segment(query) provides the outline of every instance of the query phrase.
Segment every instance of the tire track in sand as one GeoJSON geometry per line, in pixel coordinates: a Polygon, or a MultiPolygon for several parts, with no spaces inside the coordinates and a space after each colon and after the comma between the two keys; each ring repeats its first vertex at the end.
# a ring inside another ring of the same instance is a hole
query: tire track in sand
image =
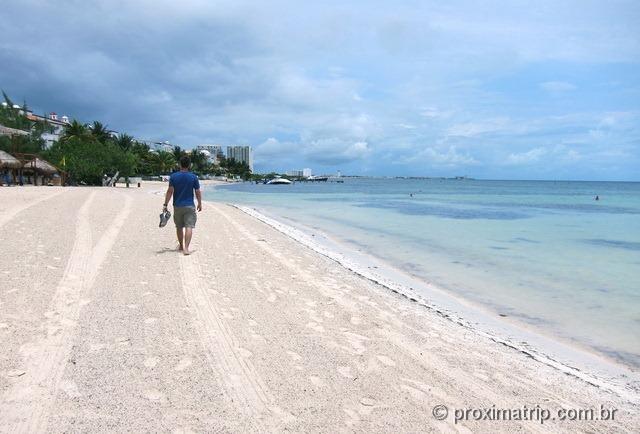
{"type": "Polygon", "coordinates": [[[196,317],[194,322],[201,341],[205,349],[206,356],[212,369],[220,373],[223,382],[223,386],[237,404],[240,411],[256,424],[256,428],[261,431],[282,428],[282,424],[295,418],[275,405],[267,387],[246,354],[246,350],[242,350],[218,309],[215,302],[207,291],[199,262],[196,255],[180,256],[180,270],[184,293],[189,307],[194,311],[196,317]]]}
{"type": "Polygon", "coordinates": [[[13,207],[4,213],[0,214],[0,228],[20,213],[25,210],[40,203],[53,198],[63,193],[65,190],[60,190],[51,194],[29,201],[27,201],[19,205],[13,207]]]}
{"type": "Polygon", "coordinates": [[[49,311],[45,313],[46,320],[42,325],[45,335],[33,342],[23,345],[21,352],[23,356],[23,364],[20,368],[25,374],[15,380],[11,388],[4,394],[0,407],[0,432],[22,433],[46,432],[49,413],[55,401],[59,386],[75,336],[75,329],[84,302],[83,298],[92,288],[100,266],[113,245],[131,209],[132,198],[126,194],[122,209],[112,223],[92,249],[92,233],[89,212],[97,192],[93,191],[78,212],[74,245],[63,275],[56,288],[49,311]]]}

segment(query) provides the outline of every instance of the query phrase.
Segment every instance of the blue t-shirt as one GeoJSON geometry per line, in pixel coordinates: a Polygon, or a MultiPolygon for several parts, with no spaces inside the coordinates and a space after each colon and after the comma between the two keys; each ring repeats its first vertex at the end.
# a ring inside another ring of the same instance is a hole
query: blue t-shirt
{"type": "Polygon", "coordinates": [[[191,172],[184,172],[180,171],[172,174],[169,179],[169,185],[174,188],[173,199],[173,203],[174,207],[194,207],[194,190],[200,190],[200,185],[197,176],[191,172]]]}

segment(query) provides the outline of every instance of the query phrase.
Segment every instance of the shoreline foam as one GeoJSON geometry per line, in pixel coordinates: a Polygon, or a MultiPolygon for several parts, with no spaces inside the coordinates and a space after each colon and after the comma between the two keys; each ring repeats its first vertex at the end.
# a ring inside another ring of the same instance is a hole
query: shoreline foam
{"type": "MultiPolygon", "coordinates": [[[[345,268],[364,278],[384,287],[460,326],[492,341],[522,353],[533,359],[594,386],[613,393],[634,403],[640,402],[637,385],[640,380],[638,373],[625,366],[600,355],[547,336],[536,330],[522,329],[519,325],[489,317],[488,313],[479,311],[479,306],[471,306],[467,300],[462,300],[450,293],[425,282],[399,283],[399,279],[389,278],[390,267],[385,272],[373,271],[365,262],[354,259],[354,253],[341,251],[332,248],[318,241],[318,237],[308,235],[305,231],[268,216],[252,207],[229,203],[234,207],[248,215],[261,221],[306,247],[336,262],[345,268]],[[432,302],[417,292],[414,286],[421,286],[431,297],[436,291],[440,293],[437,302],[432,302]],[[514,331],[514,337],[506,337],[514,331]],[[445,302],[445,298],[449,298],[449,303],[445,302]],[[497,328],[498,332],[490,329],[497,328]]],[[[328,237],[324,237],[325,241],[329,241],[328,237]]],[[[408,276],[412,280],[417,278],[408,276]]]]}

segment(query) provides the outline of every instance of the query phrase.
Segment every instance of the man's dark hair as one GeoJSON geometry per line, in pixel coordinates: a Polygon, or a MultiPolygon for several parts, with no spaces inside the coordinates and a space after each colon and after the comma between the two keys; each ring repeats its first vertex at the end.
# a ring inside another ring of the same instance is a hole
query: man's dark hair
{"type": "Polygon", "coordinates": [[[191,163],[190,158],[187,156],[185,155],[180,158],[180,167],[183,168],[187,169],[190,167],[191,163]]]}

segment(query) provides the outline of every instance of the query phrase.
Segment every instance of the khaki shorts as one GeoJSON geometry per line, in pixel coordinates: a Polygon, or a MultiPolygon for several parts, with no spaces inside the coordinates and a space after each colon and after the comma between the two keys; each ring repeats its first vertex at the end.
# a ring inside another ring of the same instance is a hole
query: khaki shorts
{"type": "Polygon", "coordinates": [[[173,217],[176,228],[195,228],[196,223],[197,219],[196,208],[194,207],[174,207],[174,212],[173,217]]]}

